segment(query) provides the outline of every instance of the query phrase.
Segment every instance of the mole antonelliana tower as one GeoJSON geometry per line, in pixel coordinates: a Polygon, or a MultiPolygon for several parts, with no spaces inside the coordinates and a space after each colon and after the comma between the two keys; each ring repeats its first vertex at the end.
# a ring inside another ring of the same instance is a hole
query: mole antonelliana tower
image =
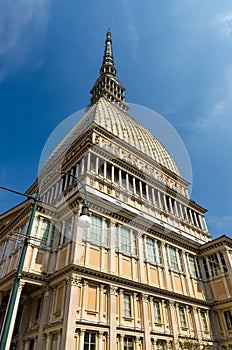
{"type": "Polygon", "coordinates": [[[207,228],[204,217],[206,210],[188,197],[188,181],[183,179],[172,157],[154,135],[131,117],[124,99],[125,88],[117,78],[112,51],[112,42],[110,30],[106,34],[105,49],[100,74],[91,90],[91,102],[84,115],[52,153],[45,164],[38,179],[27,192],[29,198],[0,216],[0,328],[4,329],[5,318],[9,297],[18,267],[29,219],[32,214],[33,194],[40,191],[40,197],[27,246],[22,272],[18,278],[18,287],[13,306],[13,315],[10,321],[6,349],[33,350],[133,350],[210,349],[232,349],[232,240],[225,236],[212,240],[207,228]],[[92,226],[84,227],[80,224],[79,215],[83,207],[83,203],[89,210],[92,226]]]}

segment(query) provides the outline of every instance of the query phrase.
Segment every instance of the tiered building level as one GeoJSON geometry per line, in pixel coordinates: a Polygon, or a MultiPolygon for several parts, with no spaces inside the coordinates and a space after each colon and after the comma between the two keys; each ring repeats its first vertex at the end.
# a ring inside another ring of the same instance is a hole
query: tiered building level
{"type": "MultiPolygon", "coordinates": [[[[90,105],[82,118],[52,153],[41,172],[39,180],[50,171],[62,171],[62,177],[56,174],[46,177],[42,191],[41,201],[37,210],[14,310],[15,318],[11,348],[22,350],[141,350],[202,349],[232,349],[232,240],[225,235],[212,241],[204,217],[206,210],[191,200],[188,195],[188,182],[183,179],[173,159],[161,143],[146,129],[127,113],[128,107],[124,100],[124,87],[117,78],[113,59],[111,35],[109,30],[106,37],[105,51],[99,77],[91,90],[92,96],[90,105]],[[83,192],[76,180],[63,171],[79,177],[86,186],[92,223],[89,229],[79,227],[77,215],[82,204],[83,192]]],[[[3,322],[10,291],[14,280],[33,201],[29,199],[0,216],[0,326],[3,322]]],[[[26,193],[33,194],[39,189],[37,180],[26,193]]]]}

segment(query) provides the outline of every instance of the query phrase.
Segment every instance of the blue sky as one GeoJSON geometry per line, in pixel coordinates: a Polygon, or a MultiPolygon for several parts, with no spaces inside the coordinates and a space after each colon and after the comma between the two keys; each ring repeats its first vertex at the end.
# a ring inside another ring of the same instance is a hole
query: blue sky
{"type": "MultiPolygon", "coordinates": [[[[204,0],[149,0],[142,2],[137,0],[101,1],[25,0],[2,0],[0,15],[0,107],[1,118],[0,157],[0,184],[23,191],[27,189],[37,176],[39,160],[44,144],[53,130],[65,118],[89,104],[89,91],[97,77],[102,60],[106,30],[110,26],[112,34],[114,58],[119,78],[126,88],[126,100],[149,108],[159,113],[171,123],[180,135],[188,151],[191,161],[193,174],[192,199],[208,209],[207,218],[209,229],[214,237],[224,234],[230,235],[232,224],[232,165],[231,161],[232,133],[232,1],[204,0]]],[[[22,199],[1,190],[0,197],[0,212],[22,199]]]]}

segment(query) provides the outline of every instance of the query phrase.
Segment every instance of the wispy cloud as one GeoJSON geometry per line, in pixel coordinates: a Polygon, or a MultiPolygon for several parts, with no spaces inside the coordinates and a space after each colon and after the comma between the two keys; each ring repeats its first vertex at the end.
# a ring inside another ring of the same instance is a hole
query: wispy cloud
{"type": "Polygon", "coordinates": [[[224,37],[229,38],[232,36],[232,11],[222,14],[218,15],[210,24],[212,26],[218,29],[219,33],[221,33],[224,37]]]}
{"type": "Polygon", "coordinates": [[[127,23],[127,36],[129,41],[131,45],[132,51],[131,49],[132,56],[136,56],[138,49],[138,48],[140,37],[138,30],[138,26],[137,28],[136,23],[135,17],[130,4],[130,1],[126,0],[124,0],[122,1],[123,9],[123,13],[127,23]]]}
{"type": "MultiPolygon", "coordinates": [[[[28,59],[38,44],[39,39],[41,39],[47,24],[48,14],[49,0],[19,0],[15,1],[11,0],[1,0],[0,23],[0,82],[9,75],[17,71],[28,59]]],[[[33,62],[34,66],[38,64],[38,62],[33,62]]]]}

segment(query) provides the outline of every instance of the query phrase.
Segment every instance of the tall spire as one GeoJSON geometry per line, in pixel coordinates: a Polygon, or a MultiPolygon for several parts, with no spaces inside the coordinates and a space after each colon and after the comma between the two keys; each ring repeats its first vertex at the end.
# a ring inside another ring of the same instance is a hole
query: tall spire
{"type": "Polygon", "coordinates": [[[116,76],[116,69],[114,65],[114,62],[112,50],[112,45],[111,32],[109,28],[107,31],[105,43],[105,49],[101,68],[100,69],[100,75],[96,81],[90,92],[92,94],[91,101],[91,106],[101,97],[103,97],[125,110],[127,110],[128,106],[124,102],[125,97],[124,96],[125,87],[121,83],[116,76]]]}
{"type": "Polygon", "coordinates": [[[102,66],[100,70],[100,74],[108,73],[113,75],[116,76],[116,70],[114,66],[114,63],[112,49],[112,42],[110,28],[109,28],[106,35],[105,48],[103,59],[102,66]]]}

